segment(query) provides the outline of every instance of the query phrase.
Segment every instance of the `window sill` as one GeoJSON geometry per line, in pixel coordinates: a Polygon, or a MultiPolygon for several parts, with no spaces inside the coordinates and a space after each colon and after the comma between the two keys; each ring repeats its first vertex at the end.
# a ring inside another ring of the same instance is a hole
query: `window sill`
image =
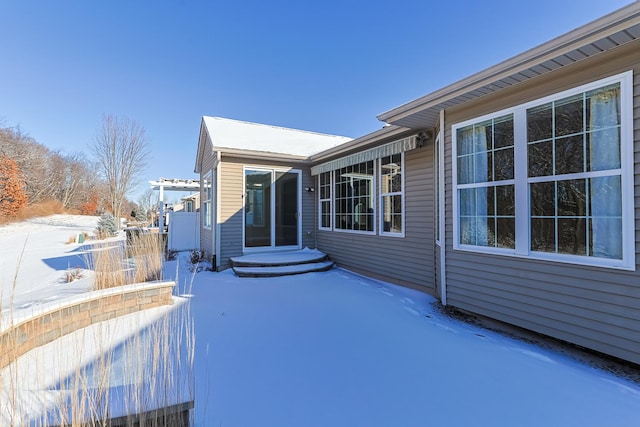
{"type": "Polygon", "coordinates": [[[484,247],[479,247],[467,245],[454,246],[454,251],[482,254],[486,255],[503,256],[527,260],[532,260],[565,264],[576,266],[583,266],[628,271],[636,271],[635,263],[632,265],[624,260],[614,260],[610,259],[571,255],[562,255],[550,253],[538,252],[532,252],[526,255],[515,253],[515,250],[507,249],[484,247]]]}

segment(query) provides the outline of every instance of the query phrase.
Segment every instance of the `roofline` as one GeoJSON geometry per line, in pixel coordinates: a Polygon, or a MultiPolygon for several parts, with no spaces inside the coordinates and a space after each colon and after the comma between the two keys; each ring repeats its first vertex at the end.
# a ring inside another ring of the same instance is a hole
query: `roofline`
{"type": "Polygon", "coordinates": [[[292,155],[288,154],[244,149],[219,147],[214,146],[214,150],[222,155],[230,156],[240,158],[263,158],[279,160],[284,160],[300,162],[306,162],[310,158],[307,156],[292,155]]]}
{"type": "MultiPolygon", "coordinates": [[[[202,117],[198,140],[198,145],[196,155],[196,160],[194,168],[194,173],[201,173],[201,163],[203,152],[203,143],[204,132],[205,123],[202,117]]],[[[206,140],[205,136],[204,140],[206,140]]]]}
{"type": "Polygon", "coordinates": [[[290,132],[294,132],[307,134],[314,135],[331,138],[335,138],[349,140],[353,139],[353,138],[341,135],[330,134],[326,133],[307,130],[276,125],[233,119],[217,116],[211,116],[204,115],[202,118],[202,122],[205,123],[205,119],[210,118],[208,119],[222,120],[234,122],[252,126],[266,127],[280,130],[290,132]]]}
{"type": "Polygon", "coordinates": [[[392,123],[420,111],[435,107],[456,97],[472,91],[509,76],[569,52],[581,46],[598,40],[629,27],[640,23],[640,1],[636,1],[587,24],[582,26],[511,58],[459,81],[378,115],[378,119],[384,122],[392,123]]]}

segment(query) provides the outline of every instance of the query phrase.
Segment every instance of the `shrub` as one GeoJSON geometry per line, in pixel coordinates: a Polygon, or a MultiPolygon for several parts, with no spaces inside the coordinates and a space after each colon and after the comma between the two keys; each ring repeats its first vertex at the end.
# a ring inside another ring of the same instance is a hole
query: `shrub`
{"type": "Polygon", "coordinates": [[[24,177],[18,166],[17,162],[3,155],[0,159],[0,214],[7,216],[15,216],[27,203],[28,199],[25,190],[24,177]]]}

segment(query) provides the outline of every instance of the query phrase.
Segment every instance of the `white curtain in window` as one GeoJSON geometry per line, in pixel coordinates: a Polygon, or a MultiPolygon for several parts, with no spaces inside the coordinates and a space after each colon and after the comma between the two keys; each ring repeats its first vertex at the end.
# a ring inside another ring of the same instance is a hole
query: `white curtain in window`
{"type": "MultiPolygon", "coordinates": [[[[472,188],[459,191],[460,243],[483,246],[487,246],[489,240],[487,222],[487,188],[472,188]]],[[[472,128],[463,130],[458,133],[458,146],[462,155],[458,164],[458,184],[487,182],[488,170],[486,144],[486,126],[476,126],[472,128]]]]}
{"type": "MultiPolygon", "coordinates": [[[[610,177],[594,178],[590,180],[591,185],[590,192],[592,227],[592,256],[618,259],[622,259],[622,229],[621,216],[622,212],[621,183],[619,175],[610,177]]],[[[620,168],[620,146],[618,121],[619,89],[608,88],[594,94],[588,99],[590,110],[590,163],[592,171],[614,169],[620,168]]]]}

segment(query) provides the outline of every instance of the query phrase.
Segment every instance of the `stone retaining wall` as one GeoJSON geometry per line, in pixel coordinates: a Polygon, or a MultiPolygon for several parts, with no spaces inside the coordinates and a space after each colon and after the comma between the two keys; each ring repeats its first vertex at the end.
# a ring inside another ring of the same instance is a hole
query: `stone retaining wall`
{"type": "Polygon", "coordinates": [[[40,306],[26,315],[18,314],[11,319],[3,318],[0,330],[0,369],[4,368],[20,356],[35,348],[53,341],[65,335],[92,324],[108,320],[142,310],[172,304],[172,293],[175,282],[152,282],[122,286],[98,291],[89,292],[40,306]]]}

